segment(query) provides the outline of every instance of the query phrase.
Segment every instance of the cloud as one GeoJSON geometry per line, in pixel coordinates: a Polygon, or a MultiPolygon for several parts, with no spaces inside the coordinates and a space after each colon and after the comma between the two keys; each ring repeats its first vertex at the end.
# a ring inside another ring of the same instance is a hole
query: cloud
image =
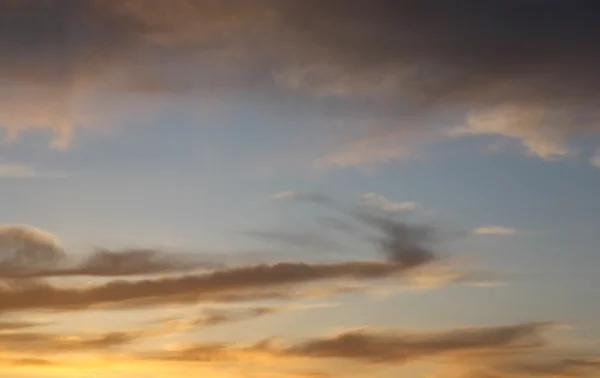
{"type": "Polygon", "coordinates": [[[268,299],[275,289],[293,285],[307,285],[313,283],[339,280],[348,281],[358,281],[382,279],[400,276],[415,265],[405,265],[399,262],[359,261],[348,262],[312,264],[308,263],[291,263],[263,264],[226,268],[202,274],[150,279],[135,281],[111,281],[107,283],[79,288],[55,286],[44,282],[7,283],[0,287],[0,311],[47,310],[64,310],[97,307],[123,306],[129,304],[135,306],[141,303],[157,305],[172,302],[194,303],[202,301],[212,301],[221,298],[228,299],[246,300],[268,299]]]}
{"type": "Polygon", "coordinates": [[[509,374],[517,375],[527,375],[544,377],[565,376],[584,377],[588,376],[591,377],[600,373],[600,359],[572,357],[574,358],[558,358],[534,361],[522,361],[517,363],[509,364],[499,369],[509,374]]]}
{"type": "Polygon", "coordinates": [[[379,253],[390,261],[409,266],[416,266],[429,263],[438,258],[430,246],[435,240],[438,232],[434,227],[426,225],[412,224],[388,217],[363,212],[361,208],[347,207],[339,204],[331,198],[317,193],[286,192],[286,199],[302,202],[315,203],[336,211],[356,222],[361,226],[353,229],[346,223],[328,218],[325,223],[339,230],[350,231],[359,237],[367,235],[368,240],[375,243],[379,253]],[[378,235],[370,236],[374,230],[378,235]]]}
{"type": "Polygon", "coordinates": [[[493,366],[482,367],[481,370],[470,372],[460,376],[467,378],[486,377],[497,378],[516,378],[524,376],[538,377],[542,378],[546,377],[550,378],[559,377],[584,377],[584,378],[597,376],[600,371],[600,361],[596,358],[583,355],[574,355],[558,356],[551,353],[541,353],[541,355],[535,355],[527,357],[513,357],[500,362],[490,362],[486,365],[491,365],[493,366]]]}
{"type": "Polygon", "coordinates": [[[111,348],[125,346],[137,340],[139,335],[122,332],[113,332],[105,334],[89,336],[68,336],[56,334],[31,332],[21,333],[0,333],[0,350],[12,353],[22,352],[31,353],[80,353],[92,351],[102,351],[111,348]]]}
{"type": "Polygon", "coordinates": [[[21,321],[1,321],[0,319],[0,332],[7,331],[12,331],[17,330],[34,327],[39,325],[41,324],[36,323],[21,321]]]}
{"type": "Polygon", "coordinates": [[[203,269],[222,267],[224,264],[217,261],[210,261],[205,257],[179,253],[170,253],[156,249],[132,249],[116,251],[98,249],[79,262],[66,264],[61,267],[31,272],[20,276],[30,278],[80,276],[92,276],[105,277],[145,275],[175,273],[180,273],[203,269]]]}
{"type": "Polygon", "coordinates": [[[205,309],[203,315],[199,317],[190,319],[182,319],[179,317],[175,317],[157,320],[167,326],[174,326],[179,329],[184,330],[188,330],[198,328],[202,328],[251,320],[288,311],[308,310],[318,308],[326,308],[335,307],[337,304],[329,303],[316,303],[318,304],[298,305],[263,306],[239,309],[205,309]]]}
{"type": "Polygon", "coordinates": [[[400,212],[414,210],[420,207],[419,203],[411,202],[397,202],[391,201],[384,197],[378,194],[374,193],[366,193],[361,196],[361,204],[378,209],[385,212],[400,212]]]}
{"type": "Polygon", "coordinates": [[[596,52],[599,8],[592,1],[531,1],[507,0],[498,5],[474,0],[452,5],[436,0],[375,0],[366,5],[361,0],[284,2],[275,0],[239,2],[173,0],[169,7],[147,0],[84,1],[52,0],[47,2],[9,1],[0,5],[1,23],[7,27],[0,34],[0,55],[7,57],[0,65],[0,81],[7,84],[2,96],[0,126],[6,129],[10,139],[29,129],[51,130],[56,135],[52,143],[58,149],[71,144],[75,130],[91,122],[86,97],[106,90],[140,94],[202,92],[214,96],[226,93],[258,93],[274,101],[285,101],[305,94],[315,113],[333,114],[335,118],[353,120],[363,132],[346,134],[317,161],[316,166],[358,166],[397,160],[413,153],[415,142],[434,141],[450,134],[498,135],[520,141],[529,153],[547,159],[565,156],[573,151],[568,142],[571,137],[598,133],[600,78],[597,71],[600,55],[596,52]],[[447,122],[458,114],[459,122],[447,122]]]}
{"type": "Polygon", "coordinates": [[[14,359],[0,359],[0,363],[6,364],[14,366],[36,366],[34,367],[43,366],[49,366],[54,365],[53,361],[47,359],[33,358],[16,358],[14,359]]]}
{"type": "Polygon", "coordinates": [[[78,260],[64,251],[57,237],[43,230],[27,226],[17,225],[0,226],[0,278],[34,278],[80,276],[127,276],[183,272],[199,269],[215,268],[225,265],[215,260],[217,256],[205,256],[177,253],[170,253],[155,249],[132,249],[117,251],[98,249],[78,260]]]}
{"type": "Polygon", "coordinates": [[[59,240],[53,235],[45,231],[36,228],[18,225],[5,225],[0,227],[0,276],[7,274],[17,274],[30,270],[43,269],[47,269],[57,265],[66,256],[64,251],[60,245],[59,240]]]}
{"type": "Polygon", "coordinates": [[[382,135],[374,135],[360,138],[342,145],[331,152],[327,153],[324,157],[317,160],[314,165],[316,169],[326,169],[334,167],[340,168],[361,167],[398,161],[408,158],[411,154],[411,149],[401,143],[401,138],[397,138],[393,135],[386,134],[382,135]]]}
{"type": "Polygon", "coordinates": [[[600,168],[600,149],[598,149],[595,154],[595,155],[590,158],[589,163],[593,166],[597,168],[600,168]]]}
{"type": "Polygon", "coordinates": [[[349,331],[332,337],[308,341],[285,349],[283,353],[316,358],[342,358],[372,362],[385,362],[404,363],[421,358],[440,356],[455,353],[471,353],[492,352],[503,349],[509,349],[538,348],[546,344],[540,332],[552,325],[548,323],[527,323],[505,326],[457,329],[451,331],[418,335],[366,330],[349,331]]]}
{"type": "Polygon", "coordinates": [[[0,178],[30,179],[37,178],[61,178],[65,177],[65,173],[58,171],[52,171],[40,169],[32,165],[21,164],[17,163],[0,163],[0,178]]]}
{"type": "Polygon", "coordinates": [[[515,229],[502,226],[484,226],[482,227],[476,228],[472,230],[472,233],[476,235],[501,235],[505,236],[518,234],[520,232],[515,229]]]}
{"type": "Polygon", "coordinates": [[[285,191],[279,192],[272,195],[271,198],[275,200],[296,201],[308,202],[321,203],[327,203],[332,200],[326,196],[317,193],[301,192],[289,190],[285,191]]]}
{"type": "Polygon", "coordinates": [[[263,354],[281,358],[340,359],[369,364],[390,364],[403,365],[423,359],[440,359],[449,357],[466,358],[476,355],[480,357],[512,352],[518,354],[525,352],[538,350],[547,344],[543,332],[553,327],[552,323],[524,323],[510,325],[481,327],[461,328],[444,331],[425,333],[405,333],[392,330],[379,330],[366,328],[348,331],[331,336],[289,343],[282,340],[268,339],[249,345],[221,343],[207,344],[194,344],[173,352],[168,352],[152,356],[160,359],[182,361],[226,361],[252,357],[263,354]]]}

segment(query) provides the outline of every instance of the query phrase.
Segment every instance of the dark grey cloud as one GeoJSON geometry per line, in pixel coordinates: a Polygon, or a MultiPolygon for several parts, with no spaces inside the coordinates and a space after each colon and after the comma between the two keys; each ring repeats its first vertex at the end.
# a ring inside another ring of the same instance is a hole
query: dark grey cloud
{"type": "Polygon", "coordinates": [[[173,0],[168,7],[154,0],[116,0],[102,1],[50,0],[36,1],[3,1],[1,11],[0,47],[5,63],[17,69],[32,66],[51,77],[60,72],[70,73],[100,60],[109,60],[112,54],[106,55],[107,51],[134,51],[136,46],[145,46],[144,53],[157,52],[170,55],[168,60],[158,61],[159,55],[145,55],[167,71],[172,60],[181,65],[197,51],[206,52],[233,47],[256,54],[255,59],[284,69],[294,65],[332,67],[329,74],[325,71],[306,85],[333,82],[342,79],[360,86],[361,82],[377,87],[382,79],[391,79],[387,84],[427,102],[442,100],[495,101],[527,100],[541,96],[579,101],[597,97],[600,81],[597,69],[600,57],[595,47],[599,41],[600,29],[595,21],[600,12],[597,2],[584,0],[570,2],[558,0],[525,1],[521,0],[448,2],[437,0],[377,0],[368,2],[335,0],[324,2],[316,0],[255,0],[251,1],[173,0]],[[186,55],[176,48],[182,46],[191,49],[186,55]],[[381,76],[391,72],[391,77],[381,76]]]}
{"type": "MultiPolygon", "coordinates": [[[[345,219],[328,216],[320,218],[320,224],[338,231],[342,231],[359,238],[375,243],[378,252],[388,260],[408,267],[419,266],[432,262],[439,257],[432,249],[432,244],[438,240],[439,230],[429,225],[414,224],[400,219],[391,215],[382,215],[378,213],[366,212],[356,206],[344,206],[328,196],[317,193],[306,193],[289,191],[282,195],[276,195],[275,198],[288,200],[293,202],[306,203],[313,203],[334,211],[343,216],[345,219]]],[[[316,236],[312,236],[313,241],[316,236]]]]}
{"type": "MultiPolygon", "coordinates": [[[[356,137],[341,140],[317,166],[347,166],[389,161],[407,155],[412,145],[405,140],[437,139],[452,130],[455,135],[492,134],[518,139],[530,153],[546,158],[566,155],[570,150],[564,142],[571,136],[598,132],[600,89],[600,55],[596,46],[600,43],[599,6],[594,0],[563,1],[559,0],[469,0],[454,2],[439,0],[328,0],[170,0],[168,6],[156,0],[13,0],[0,3],[0,81],[45,87],[40,99],[32,102],[28,91],[16,115],[0,120],[13,133],[32,127],[54,128],[65,134],[55,144],[65,147],[76,123],[86,122],[77,113],[73,96],[80,87],[86,91],[107,88],[138,92],[201,92],[210,96],[243,92],[270,98],[275,106],[301,99],[309,104],[307,110],[330,117],[373,125],[356,137]],[[429,121],[443,115],[445,120],[467,113],[465,128],[456,128],[429,121]],[[52,117],[41,117],[39,109],[51,109],[52,117]],[[34,109],[36,117],[26,116],[34,109]]],[[[16,97],[12,91],[3,91],[0,98],[9,101],[16,97]]]]}

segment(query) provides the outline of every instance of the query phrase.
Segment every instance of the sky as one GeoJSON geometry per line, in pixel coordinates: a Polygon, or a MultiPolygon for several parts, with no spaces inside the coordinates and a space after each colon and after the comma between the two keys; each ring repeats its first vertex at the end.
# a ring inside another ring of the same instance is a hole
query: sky
{"type": "Polygon", "coordinates": [[[600,277],[596,274],[600,264],[600,49],[600,3],[590,0],[168,0],[7,0],[0,2],[0,276],[0,376],[15,378],[176,377],[243,378],[591,378],[600,376],[600,277]]]}

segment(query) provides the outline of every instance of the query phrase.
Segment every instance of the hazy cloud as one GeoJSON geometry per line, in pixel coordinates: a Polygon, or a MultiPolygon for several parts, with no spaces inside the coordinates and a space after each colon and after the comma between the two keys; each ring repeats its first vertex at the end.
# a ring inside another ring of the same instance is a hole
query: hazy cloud
{"type": "Polygon", "coordinates": [[[160,319],[159,322],[168,326],[174,326],[179,329],[184,330],[188,330],[196,328],[201,328],[219,325],[250,320],[284,312],[289,311],[308,310],[318,308],[327,308],[337,306],[333,303],[316,303],[318,304],[296,305],[264,306],[238,309],[226,308],[207,309],[203,311],[203,315],[196,318],[188,319],[182,319],[179,317],[175,317],[164,319],[160,319]]]}
{"type": "Polygon", "coordinates": [[[476,235],[514,235],[519,233],[519,231],[515,229],[507,227],[501,226],[482,226],[472,230],[472,233],[476,235]]]}
{"type": "Polygon", "coordinates": [[[16,163],[0,163],[0,178],[26,179],[45,178],[61,178],[65,177],[65,173],[58,171],[52,171],[48,170],[40,169],[36,166],[16,163]]]}
{"type": "Polygon", "coordinates": [[[399,202],[391,201],[384,197],[376,193],[366,193],[361,196],[361,204],[381,210],[385,212],[400,212],[414,210],[421,206],[417,203],[409,201],[407,202],[399,202]]]}
{"type": "Polygon", "coordinates": [[[272,195],[271,198],[278,200],[283,200],[298,201],[320,203],[328,203],[332,200],[326,196],[317,193],[303,192],[294,191],[290,190],[279,192],[272,195]]]}
{"type": "Polygon", "coordinates": [[[276,230],[269,231],[251,231],[245,232],[245,234],[254,238],[261,240],[273,242],[289,246],[301,248],[308,248],[318,250],[325,252],[333,250],[338,250],[342,247],[338,243],[323,235],[315,233],[307,232],[276,230]]]}

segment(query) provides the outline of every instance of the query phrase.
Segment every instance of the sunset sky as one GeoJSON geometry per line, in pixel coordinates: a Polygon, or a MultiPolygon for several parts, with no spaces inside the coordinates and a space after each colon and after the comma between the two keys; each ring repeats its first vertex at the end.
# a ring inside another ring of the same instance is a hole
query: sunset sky
{"type": "Polygon", "coordinates": [[[600,1],[591,0],[1,0],[0,11],[0,377],[13,378],[192,378],[591,378],[600,376],[600,46],[600,1]]]}

